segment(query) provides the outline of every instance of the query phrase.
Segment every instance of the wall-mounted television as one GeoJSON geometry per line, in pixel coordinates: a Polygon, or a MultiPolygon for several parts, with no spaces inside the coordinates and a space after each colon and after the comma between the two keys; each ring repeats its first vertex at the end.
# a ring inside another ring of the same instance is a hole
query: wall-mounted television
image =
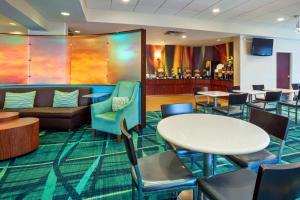
{"type": "Polygon", "coordinates": [[[273,39],[254,38],[253,38],[251,52],[252,55],[263,56],[271,56],[273,52],[273,39]]]}

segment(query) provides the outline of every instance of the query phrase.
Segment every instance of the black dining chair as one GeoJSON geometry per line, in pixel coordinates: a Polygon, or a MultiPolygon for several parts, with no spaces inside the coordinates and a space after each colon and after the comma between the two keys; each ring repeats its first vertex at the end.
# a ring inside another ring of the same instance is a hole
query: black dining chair
{"type": "Polygon", "coordinates": [[[266,165],[260,166],[257,175],[248,169],[242,169],[218,175],[203,179],[199,179],[198,183],[199,185],[199,200],[200,200],[201,196],[200,190],[202,192],[212,200],[294,200],[300,198],[300,163],[292,163],[294,164],[278,165],[266,165]]]}
{"type": "MultiPolygon", "coordinates": [[[[290,84],[292,85],[292,89],[295,90],[299,90],[300,88],[300,83],[292,83],[294,84],[290,84]]],[[[297,100],[298,96],[294,96],[293,99],[295,102],[297,100]]]]}
{"type": "Polygon", "coordinates": [[[291,84],[293,90],[297,90],[300,89],[300,83],[295,83],[291,84]]]}
{"type": "MultiPolygon", "coordinates": [[[[192,103],[180,103],[178,104],[165,104],[161,105],[161,108],[162,118],[164,118],[176,115],[185,114],[192,114],[193,112],[192,103]]],[[[170,147],[175,151],[178,156],[186,156],[191,157],[191,163],[192,167],[194,163],[194,157],[202,155],[202,154],[198,152],[192,151],[187,150],[173,144],[169,143],[170,147]]]]}
{"type": "Polygon", "coordinates": [[[297,96],[295,97],[298,97],[294,99],[296,100],[290,101],[291,100],[284,101],[280,101],[279,104],[281,106],[286,106],[288,109],[288,117],[290,117],[290,112],[291,112],[290,108],[294,109],[295,110],[294,114],[295,112],[295,122],[297,125],[298,121],[298,110],[300,107],[299,100],[300,102],[300,91],[299,89],[297,96]]]}
{"type": "Polygon", "coordinates": [[[233,91],[236,90],[240,90],[240,86],[231,86],[227,87],[227,92],[232,93],[237,93],[233,91]]]}
{"type": "Polygon", "coordinates": [[[247,93],[242,93],[244,94],[229,94],[228,101],[228,105],[226,106],[218,107],[214,107],[213,110],[215,112],[220,113],[227,116],[239,116],[242,118],[244,113],[244,109],[246,104],[248,95],[247,93]]]}
{"type": "Polygon", "coordinates": [[[132,137],[128,132],[125,119],[121,123],[121,127],[122,137],[125,143],[126,150],[128,158],[131,164],[132,190],[132,199],[135,199],[135,188],[138,192],[138,199],[141,200],[146,196],[151,196],[149,195],[165,192],[165,193],[178,192],[185,190],[193,190],[194,199],[196,199],[197,193],[197,183],[196,179],[188,169],[184,165],[179,159],[173,151],[168,151],[137,159],[135,152],[135,148],[132,141],[132,137]]]}
{"type": "MultiPolygon", "coordinates": [[[[262,91],[265,90],[265,86],[263,85],[252,85],[252,89],[254,90],[258,90],[262,91]]],[[[265,100],[265,97],[259,97],[256,95],[254,95],[255,99],[254,103],[255,102],[257,102],[265,100]]]]}
{"type": "Polygon", "coordinates": [[[247,106],[251,108],[262,109],[260,110],[269,111],[276,111],[277,114],[278,112],[278,102],[280,101],[282,93],[281,91],[268,91],[267,93],[266,91],[265,99],[255,103],[256,102],[251,102],[247,103],[247,106]]]}
{"type": "Polygon", "coordinates": [[[208,97],[205,97],[208,99],[205,101],[199,99],[204,95],[201,95],[197,92],[204,92],[208,91],[208,87],[206,86],[201,86],[193,88],[193,90],[195,101],[195,107],[197,111],[199,106],[200,107],[203,109],[204,113],[206,113],[208,107],[212,107],[213,104],[211,103],[210,102],[208,97]]]}
{"type": "Polygon", "coordinates": [[[249,122],[256,125],[260,127],[264,130],[270,135],[280,140],[280,146],[278,150],[277,155],[272,154],[272,153],[265,149],[255,153],[246,154],[240,155],[236,155],[226,156],[229,160],[244,168],[245,167],[255,171],[260,165],[265,164],[276,164],[281,162],[281,158],[285,143],[288,133],[290,122],[289,118],[279,115],[271,113],[256,109],[250,109],[250,115],[249,122]]]}

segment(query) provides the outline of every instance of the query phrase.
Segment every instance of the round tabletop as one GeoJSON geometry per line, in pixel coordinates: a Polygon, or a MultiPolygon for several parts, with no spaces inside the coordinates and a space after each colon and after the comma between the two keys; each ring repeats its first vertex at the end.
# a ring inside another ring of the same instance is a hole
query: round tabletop
{"type": "Polygon", "coordinates": [[[17,112],[0,112],[0,122],[6,122],[11,120],[18,119],[19,117],[19,113],[17,112]]]}
{"type": "Polygon", "coordinates": [[[270,142],[270,137],[264,130],[257,126],[248,122],[238,119],[219,115],[205,114],[185,114],[181,115],[177,115],[163,119],[158,123],[157,130],[160,135],[166,140],[171,143],[186,149],[205,153],[225,155],[245,154],[257,152],[267,147],[270,142]]]}

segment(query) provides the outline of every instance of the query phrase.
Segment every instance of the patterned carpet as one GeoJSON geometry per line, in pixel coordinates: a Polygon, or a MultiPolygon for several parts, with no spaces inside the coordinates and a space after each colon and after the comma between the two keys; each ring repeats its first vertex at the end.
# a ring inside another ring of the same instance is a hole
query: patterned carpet
{"type": "MultiPolygon", "coordinates": [[[[93,136],[90,128],[87,126],[73,132],[56,132],[42,131],[40,134],[40,145],[37,150],[27,155],[13,159],[0,162],[0,199],[103,199],[108,200],[131,199],[131,178],[129,172],[129,163],[125,152],[125,148],[123,142],[118,144],[114,136],[98,133],[96,137],[93,136]]],[[[137,149],[137,153],[138,157],[146,156],[155,153],[165,151],[166,147],[164,142],[156,132],[156,126],[160,118],[160,112],[147,112],[147,127],[138,134],[134,133],[134,143],[137,149]]],[[[283,163],[300,162],[300,130],[293,125],[290,131],[284,152],[283,163]]],[[[218,173],[233,170],[236,168],[220,156],[218,159],[218,173]]],[[[202,158],[200,156],[191,169],[196,176],[202,177],[202,158]]],[[[273,139],[268,149],[276,153],[279,144],[273,139]]],[[[149,199],[169,199],[171,195],[167,195],[153,196],[149,199]]],[[[189,159],[182,158],[185,163],[190,166],[189,159]]]]}

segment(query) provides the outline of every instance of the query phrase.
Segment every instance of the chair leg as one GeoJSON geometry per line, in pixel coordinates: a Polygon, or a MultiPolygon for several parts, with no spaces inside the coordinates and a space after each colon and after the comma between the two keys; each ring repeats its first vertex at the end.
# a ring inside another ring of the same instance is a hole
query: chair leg
{"type": "Polygon", "coordinates": [[[194,156],[192,154],[191,159],[191,167],[193,167],[194,163],[194,156]]]}
{"type": "Polygon", "coordinates": [[[133,179],[132,182],[132,200],[135,200],[135,185],[133,179]]]}
{"type": "Polygon", "coordinates": [[[120,143],[122,139],[123,138],[119,135],[118,137],[117,135],[117,142],[120,143]]]}
{"type": "Polygon", "coordinates": [[[213,155],[213,175],[216,175],[217,165],[217,155],[213,155]]]}
{"type": "Polygon", "coordinates": [[[143,192],[142,192],[140,188],[138,191],[138,200],[143,200],[144,198],[143,192]]]}
{"type": "Polygon", "coordinates": [[[290,116],[290,107],[288,105],[288,119],[290,116]]]}
{"type": "Polygon", "coordinates": [[[193,191],[193,200],[197,200],[198,198],[198,188],[194,188],[193,191]]]}
{"type": "Polygon", "coordinates": [[[295,111],[295,124],[297,124],[298,118],[298,108],[296,108],[295,111]]]}
{"type": "Polygon", "coordinates": [[[96,135],[96,130],[94,128],[92,132],[95,137],[96,135]]]}

